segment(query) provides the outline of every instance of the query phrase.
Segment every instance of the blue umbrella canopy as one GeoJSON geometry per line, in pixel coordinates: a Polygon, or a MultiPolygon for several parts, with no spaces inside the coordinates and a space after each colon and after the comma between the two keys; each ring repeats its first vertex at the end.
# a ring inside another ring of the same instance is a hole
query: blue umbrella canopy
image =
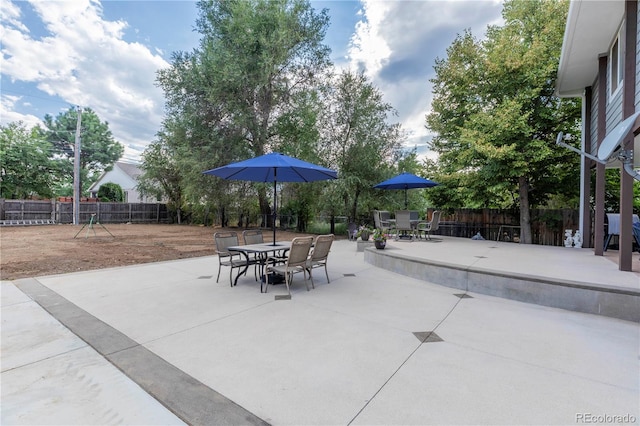
{"type": "Polygon", "coordinates": [[[407,172],[404,172],[398,175],[380,183],[374,186],[373,188],[389,190],[405,190],[405,210],[407,207],[407,189],[424,188],[433,187],[439,185],[437,182],[426,179],[407,172]]]}
{"type": "Polygon", "coordinates": [[[224,179],[235,180],[242,180],[260,182],[308,182],[331,179],[337,179],[337,172],[320,166],[278,153],[270,153],[261,156],[234,163],[203,172],[203,173],[217,176],[224,179]]]}
{"type": "Polygon", "coordinates": [[[259,182],[274,182],[273,243],[275,246],[276,236],[275,224],[277,215],[277,182],[308,182],[333,179],[337,179],[337,172],[321,166],[303,161],[283,154],[274,152],[257,157],[209,170],[202,173],[213,175],[228,180],[241,180],[259,182]]]}

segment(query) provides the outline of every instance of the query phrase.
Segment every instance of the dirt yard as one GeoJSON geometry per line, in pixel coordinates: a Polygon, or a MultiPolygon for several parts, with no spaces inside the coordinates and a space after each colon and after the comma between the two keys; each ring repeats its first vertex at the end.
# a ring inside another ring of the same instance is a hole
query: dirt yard
{"type": "MultiPolygon", "coordinates": [[[[104,228],[100,225],[94,225],[93,231],[86,227],[78,234],[83,226],[63,225],[47,225],[4,227],[0,228],[0,279],[5,280],[73,272],[136,264],[212,255],[216,254],[213,234],[224,229],[199,226],[175,225],[119,224],[105,224],[104,228]]],[[[277,230],[277,240],[288,240],[300,234],[277,230]]],[[[264,233],[265,241],[272,241],[272,232],[267,229],[264,233]]],[[[241,239],[242,229],[229,229],[238,232],[241,239]]]]}

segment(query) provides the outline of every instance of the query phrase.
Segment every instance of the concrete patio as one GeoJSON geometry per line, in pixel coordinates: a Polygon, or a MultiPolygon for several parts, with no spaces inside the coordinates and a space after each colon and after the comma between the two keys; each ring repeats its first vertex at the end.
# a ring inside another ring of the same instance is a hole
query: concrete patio
{"type": "MultiPolygon", "coordinates": [[[[315,270],[316,289],[307,292],[299,274],[294,281],[291,300],[275,300],[287,291],[281,284],[262,294],[251,272],[231,289],[225,269],[216,284],[217,258],[208,257],[2,282],[1,424],[320,424],[577,424],[598,422],[639,424],[640,418],[640,326],[638,322],[511,300],[456,286],[438,285],[393,266],[375,267],[381,254],[370,248],[358,253],[355,242],[335,241],[329,260],[330,284],[321,270],[315,270]]],[[[640,289],[638,273],[618,271],[615,263],[580,250],[442,238],[436,242],[390,242],[384,253],[389,259],[409,259],[475,273],[482,269],[487,277],[520,275],[549,282],[627,291],[631,299],[640,289]]]]}

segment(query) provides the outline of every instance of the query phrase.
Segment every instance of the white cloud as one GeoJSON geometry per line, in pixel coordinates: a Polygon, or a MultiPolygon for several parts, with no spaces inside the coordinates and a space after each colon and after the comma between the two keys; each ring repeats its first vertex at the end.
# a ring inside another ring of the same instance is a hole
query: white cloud
{"type": "Polygon", "coordinates": [[[487,25],[500,23],[502,4],[496,0],[446,1],[413,1],[363,0],[362,20],[357,26],[349,51],[350,67],[357,69],[363,69],[372,82],[384,93],[385,101],[391,104],[399,113],[398,119],[409,134],[408,147],[424,144],[430,137],[425,125],[425,114],[429,111],[432,94],[430,79],[434,76],[433,66],[437,57],[445,58],[447,48],[459,34],[469,27],[477,38],[484,36],[487,25]]]}
{"type": "Polygon", "coordinates": [[[43,123],[41,119],[31,114],[22,114],[15,111],[15,107],[16,103],[22,100],[21,97],[7,94],[2,94],[0,97],[0,123],[5,124],[13,122],[23,122],[28,128],[34,127],[38,125],[43,126],[43,123]]]}
{"type": "Polygon", "coordinates": [[[3,2],[3,10],[10,10],[10,14],[2,17],[3,57],[2,73],[12,80],[34,83],[42,91],[52,96],[56,96],[69,104],[89,107],[93,109],[103,121],[108,121],[115,139],[124,144],[127,157],[137,157],[140,153],[134,147],[144,146],[151,141],[161,124],[164,102],[162,91],[154,85],[157,70],[170,65],[159,55],[153,53],[145,46],[123,40],[123,35],[128,23],[121,21],[108,21],[103,19],[101,4],[94,0],[70,0],[53,2],[31,1],[30,5],[46,30],[44,36],[35,37],[20,20],[19,8],[9,2],[3,2]]]}

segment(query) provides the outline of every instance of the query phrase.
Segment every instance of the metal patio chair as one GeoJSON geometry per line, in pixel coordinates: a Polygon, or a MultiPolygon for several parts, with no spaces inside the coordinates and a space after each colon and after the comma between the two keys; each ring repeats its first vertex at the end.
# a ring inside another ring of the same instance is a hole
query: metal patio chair
{"type": "Polygon", "coordinates": [[[222,266],[226,266],[230,268],[229,276],[231,286],[233,286],[232,272],[234,268],[248,267],[247,261],[242,254],[229,251],[227,248],[233,246],[239,246],[238,236],[236,232],[216,232],[214,235],[214,239],[216,246],[216,250],[218,254],[219,264],[218,275],[217,273],[216,283],[219,282],[220,273],[222,266]]]}
{"type": "Polygon", "coordinates": [[[407,210],[396,211],[395,218],[395,240],[407,235],[413,240],[415,236],[415,229],[411,222],[411,212],[407,210]]]}
{"type": "Polygon", "coordinates": [[[440,211],[433,211],[432,218],[430,222],[418,222],[417,228],[418,236],[424,234],[426,239],[431,240],[431,236],[430,233],[434,231],[438,230],[439,226],[440,218],[440,211]]]}
{"type": "MultiPolygon", "coordinates": [[[[313,244],[313,236],[307,237],[296,237],[291,242],[291,247],[288,252],[288,256],[283,264],[271,264],[271,258],[267,258],[266,274],[272,273],[284,275],[288,294],[291,296],[290,287],[294,272],[303,272],[307,291],[309,290],[307,279],[307,263],[310,249],[313,244]]],[[[267,292],[269,281],[267,280],[265,287],[265,292],[267,292]]]]}
{"type": "MultiPolygon", "coordinates": [[[[260,244],[264,243],[263,234],[261,230],[245,230],[242,232],[243,240],[245,245],[260,244]]],[[[253,254],[253,256],[249,260],[250,263],[254,265],[254,274],[257,282],[258,276],[258,270],[262,264],[262,259],[257,254],[253,254]]]]}
{"type": "Polygon", "coordinates": [[[315,268],[324,267],[328,284],[330,281],[327,268],[327,261],[331,246],[334,240],[334,234],[329,234],[327,235],[319,235],[316,239],[311,253],[309,256],[307,263],[307,267],[312,284],[314,286],[312,271],[315,268]]]}

